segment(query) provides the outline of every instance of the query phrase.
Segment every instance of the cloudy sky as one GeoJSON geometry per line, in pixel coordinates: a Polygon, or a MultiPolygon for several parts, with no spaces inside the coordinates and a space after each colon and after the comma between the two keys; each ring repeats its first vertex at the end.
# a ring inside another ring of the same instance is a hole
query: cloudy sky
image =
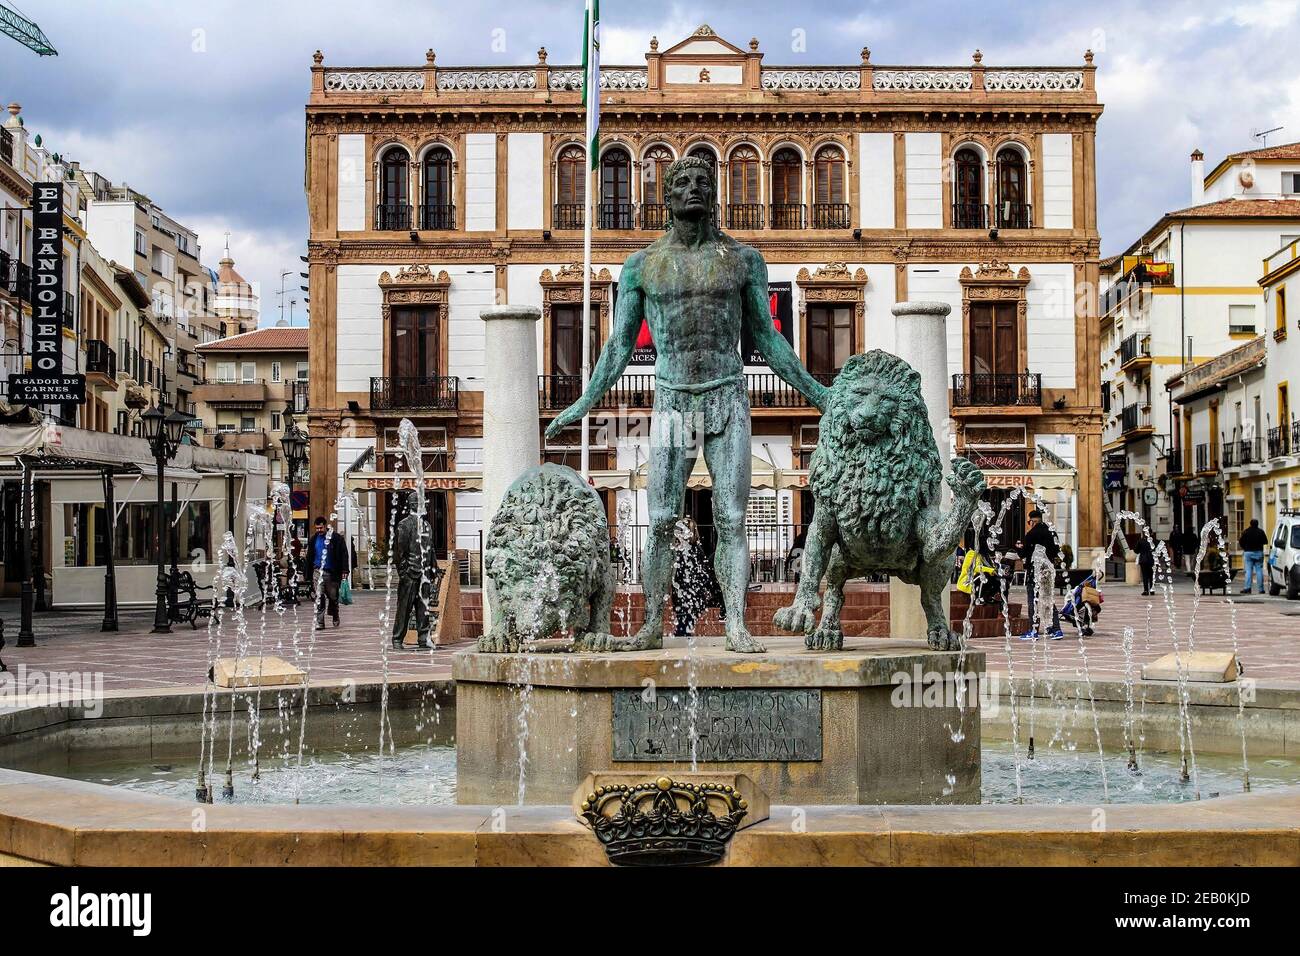
{"type": "MultiPolygon", "coordinates": [[[[61,55],[42,59],[0,36],[0,102],[21,102],[27,125],[56,150],[144,192],[200,234],[205,264],[215,266],[228,229],[239,270],[263,287],[263,322],[276,320],[280,269],[297,268],[307,239],[303,185],[303,114],[312,51],[322,48],[328,65],[419,65],[428,46],[437,50],[439,65],[533,63],[538,46],[547,46],[552,64],[577,62],[581,40],[581,0],[371,0],[345,3],[334,0],[4,0],[40,24],[61,55]]],[[[975,4],[953,0],[820,0],[815,4],[755,0],[651,3],[603,0],[603,61],[641,64],[651,34],[667,46],[705,22],[739,45],[757,35],[769,64],[854,64],[864,44],[877,64],[965,64],[978,46],[987,66],[1077,64],[1088,47],[1096,51],[1099,96],[1105,106],[1098,141],[1099,210],[1104,253],[1117,252],[1164,211],[1188,204],[1188,153],[1199,146],[1211,166],[1227,153],[1256,146],[1253,132],[1283,125],[1270,144],[1300,140],[1300,0],[1147,3],[1067,0],[975,4]]]]}

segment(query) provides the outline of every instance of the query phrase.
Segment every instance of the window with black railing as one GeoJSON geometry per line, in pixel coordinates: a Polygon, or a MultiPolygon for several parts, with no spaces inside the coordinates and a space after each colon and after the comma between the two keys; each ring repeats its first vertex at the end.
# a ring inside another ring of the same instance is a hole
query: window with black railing
{"type": "Polygon", "coordinates": [[[293,415],[302,415],[307,413],[309,402],[309,383],[304,381],[296,381],[291,383],[291,410],[293,415]]]}
{"type": "Polygon", "coordinates": [[[117,370],[116,355],[111,347],[103,340],[91,339],[86,342],[86,372],[91,373],[97,373],[105,375],[115,379],[117,370]]]}
{"type": "Polygon", "coordinates": [[[732,203],[727,206],[727,228],[732,229],[763,229],[763,206],[758,203],[732,203]]]}
{"type": "Polygon", "coordinates": [[[1150,358],[1150,335],[1136,333],[1127,337],[1121,342],[1120,351],[1121,366],[1137,359],[1150,358]]]}
{"type": "Polygon", "coordinates": [[[633,221],[633,205],[629,202],[602,202],[599,206],[598,224],[600,229],[631,229],[633,221]]]}
{"type": "Polygon", "coordinates": [[[1268,453],[1270,458],[1281,457],[1290,453],[1290,436],[1289,429],[1284,426],[1279,426],[1268,429],[1267,440],[1268,453]]]}
{"type": "Polygon", "coordinates": [[[953,228],[987,228],[987,205],[981,202],[954,202],[952,208],[953,228]]]}
{"type": "Polygon", "coordinates": [[[440,409],[453,410],[458,408],[458,378],[454,376],[383,376],[370,378],[370,406],[374,410],[421,409],[440,409]]]}
{"type": "Polygon", "coordinates": [[[849,204],[836,202],[818,202],[812,206],[812,227],[818,229],[846,229],[851,227],[851,217],[849,204]]]}
{"type": "Polygon", "coordinates": [[[451,230],[456,228],[455,221],[455,206],[450,204],[426,203],[420,206],[420,230],[451,230]]]}
{"type": "Polygon", "coordinates": [[[772,203],[770,209],[770,215],[771,229],[802,229],[805,225],[805,206],[800,203],[772,203]]]}
{"type": "Polygon", "coordinates": [[[72,293],[64,292],[64,298],[62,316],[62,324],[65,329],[71,330],[75,330],[76,326],[76,299],[72,293]]]}
{"type": "Polygon", "coordinates": [[[408,203],[384,203],[376,206],[376,229],[382,231],[389,231],[408,230],[412,228],[411,207],[408,203]]]}
{"type": "Polygon", "coordinates": [[[643,203],[640,208],[641,228],[645,230],[659,230],[667,228],[669,217],[667,205],[662,203],[643,203]]]}
{"type": "MultiPolygon", "coordinates": [[[[624,374],[602,398],[596,407],[603,410],[632,409],[646,409],[652,407],[654,394],[654,374],[624,374]]],[[[538,375],[539,405],[544,410],[558,411],[566,408],[575,402],[582,394],[581,376],[572,374],[538,375]]]]}
{"type": "Polygon", "coordinates": [[[953,405],[957,407],[979,407],[1039,406],[1041,402],[1041,377],[1039,373],[1024,372],[1020,373],[959,373],[952,376],[953,405]]]}
{"type": "Polygon", "coordinates": [[[0,129],[0,159],[13,166],[14,154],[14,139],[12,133],[5,129],[0,129]]]}
{"type": "Polygon", "coordinates": [[[1198,473],[1218,470],[1218,450],[1217,445],[1210,443],[1200,443],[1195,446],[1194,454],[1195,462],[1195,469],[1198,473]]]}
{"type": "Polygon", "coordinates": [[[552,226],[557,229],[584,229],[584,208],[583,203],[563,202],[554,204],[552,226]]]}
{"type": "Polygon", "coordinates": [[[1121,414],[1121,431],[1127,433],[1151,426],[1149,409],[1142,405],[1135,403],[1125,406],[1121,414]]]}
{"type": "Polygon", "coordinates": [[[998,220],[997,224],[999,228],[1027,229],[1032,227],[1032,207],[1029,203],[1003,202],[998,207],[998,220]]]}

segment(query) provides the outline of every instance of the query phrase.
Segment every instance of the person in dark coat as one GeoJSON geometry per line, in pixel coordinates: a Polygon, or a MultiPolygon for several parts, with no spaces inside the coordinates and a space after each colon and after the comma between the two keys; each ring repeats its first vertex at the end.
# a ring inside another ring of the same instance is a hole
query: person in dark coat
{"type": "Polygon", "coordinates": [[[340,624],[339,605],[339,591],[342,580],[350,574],[350,563],[347,546],[342,533],[330,532],[327,519],[320,515],[314,523],[315,531],[308,544],[308,552],[311,562],[313,581],[319,581],[320,593],[316,594],[317,628],[323,628],[326,609],[331,616],[333,625],[337,628],[340,624]]]}
{"type": "Polygon", "coordinates": [[[1143,597],[1154,593],[1153,586],[1155,559],[1150,543],[1145,535],[1140,535],[1134,548],[1141,576],[1143,588],[1143,597]]]}
{"type": "MultiPolygon", "coordinates": [[[[1031,623],[1030,630],[1023,638],[1033,640],[1039,636],[1037,632],[1035,571],[1032,559],[1037,546],[1042,546],[1053,569],[1053,582],[1055,578],[1055,571],[1059,564],[1060,552],[1055,536],[1043,520],[1042,511],[1035,509],[1029,513],[1027,530],[1022,540],[1017,542],[1016,549],[1025,565],[1028,600],[1028,613],[1031,623]]],[[[1058,609],[1052,598],[1052,630],[1047,636],[1052,639],[1061,639],[1064,635],[1060,626],[1058,609]]]]}
{"type": "Polygon", "coordinates": [[[1240,535],[1239,548],[1243,555],[1245,578],[1245,585],[1241,592],[1243,594],[1251,594],[1254,578],[1259,577],[1259,593],[1263,594],[1265,590],[1264,556],[1269,544],[1268,536],[1260,526],[1258,519],[1251,519],[1249,527],[1240,535]]]}
{"type": "Polygon", "coordinates": [[[438,569],[430,523],[413,511],[399,522],[395,532],[393,563],[399,580],[396,612],[392,620],[391,640],[395,647],[402,647],[413,611],[418,635],[418,647],[430,648],[431,621],[428,608],[437,600],[432,592],[438,569]]]}

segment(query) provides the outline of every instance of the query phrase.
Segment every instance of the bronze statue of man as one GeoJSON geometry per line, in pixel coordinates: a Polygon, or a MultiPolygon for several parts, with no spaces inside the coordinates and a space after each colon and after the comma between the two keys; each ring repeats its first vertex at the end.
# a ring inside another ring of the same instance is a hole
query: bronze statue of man
{"type": "Polygon", "coordinates": [[[548,438],[581,420],[616,382],[629,363],[643,319],[648,323],[658,354],[649,459],[649,532],[642,564],[646,622],[633,638],[604,640],[601,649],[628,650],[662,648],[664,599],[673,567],[672,532],[684,510],[686,485],[697,451],[695,436],[702,436],[703,452],[713,485],[712,501],[717,542],[714,561],[726,611],[726,648],[743,654],[765,650],[745,629],[744,609],[749,573],[749,557],[744,523],[750,488],[751,436],[749,399],[739,347],[744,328],[773,371],[821,409],[826,391],[808,372],[769,318],[767,266],[758,251],[722,233],[712,219],[717,197],[711,162],[688,156],[671,164],[664,181],[671,222],[664,235],[645,249],[630,255],[622,269],[614,324],[584,394],[547,427],[548,438]]]}

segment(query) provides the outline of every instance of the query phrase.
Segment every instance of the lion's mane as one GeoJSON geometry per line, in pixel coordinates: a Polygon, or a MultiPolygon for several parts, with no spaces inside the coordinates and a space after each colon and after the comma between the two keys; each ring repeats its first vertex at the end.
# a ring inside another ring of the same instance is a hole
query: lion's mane
{"type": "Polygon", "coordinates": [[[899,357],[879,349],[850,357],[832,385],[825,414],[822,419],[818,444],[810,465],[810,483],[817,507],[830,506],[838,524],[841,538],[852,541],[903,542],[912,531],[917,513],[938,495],[942,467],[921,394],[919,374],[899,357]],[[849,386],[871,376],[899,404],[894,429],[871,443],[849,425],[848,413],[853,391],[849,386]]]}
{"type": "Polygon", "coordinates": [[[610,539],[604,508],[598,495],[570,468],[549,463],[529,470],[511,485],[493,519],[485,545],[484,567],[496,590],[512,610],[536,604],[542,617],[538,622],[547,630],[562,627],[585,627],[588,623],[588,601],[595,586],[594,577],[609,559],[610,539]]]}

